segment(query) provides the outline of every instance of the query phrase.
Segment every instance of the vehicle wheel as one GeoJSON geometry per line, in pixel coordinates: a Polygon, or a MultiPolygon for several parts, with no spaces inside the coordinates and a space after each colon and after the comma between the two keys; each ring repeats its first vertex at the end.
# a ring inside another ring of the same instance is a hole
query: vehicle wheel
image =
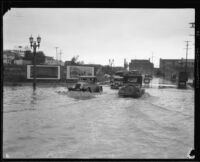
{"type": "Polygon", "coordinates": [[[86,91],[91,93],[92,91],[90,90],[92,89],[88,87],[86,91]]]}
{"type": "Polygon", "coordinates": [[[100,87],[99,85],[96,89],[95,87],[95,92],[101,92],[100,87]]]}
{"type": "Polygon", "coordinates": [[[132,86],[128,86],[127,88],[127,92],[130,94],[134,92],[134,87],[132,86]]]}
{"type": "Polygon", "coordinates": [[[145,92],[145,90],[143,88],[141,91],[142,96],[145,92]]]}
{"type": "Polygon", "coordinates": [[[100,92],[103,92],[103,87],[101,85],[99,88],[100,92]]]}

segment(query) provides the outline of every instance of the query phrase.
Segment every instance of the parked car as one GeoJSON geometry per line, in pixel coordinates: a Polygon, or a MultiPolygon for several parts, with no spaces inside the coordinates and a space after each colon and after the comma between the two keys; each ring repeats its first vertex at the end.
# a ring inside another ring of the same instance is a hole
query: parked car
{"type": "Polygon", "coordinates": [[[128,74],[124,76],[123,84],[125,84],[119,89],[118,94],[119,96],[128,97],[132,97],[136,98],[141,97],[144,93],[144,89],[142,89],[142,75],[136,74],[128,74]]]}
{"type": "Polygon", "coordinates": [[[79,81],[73,86],[72,87],[68,87],[68,90],[71,91],[81,91],[96,92],[101,92],[103,91],[103,87],[95,82],[97,81],[97,80],[95,76],[80,76],[79,81]]]}

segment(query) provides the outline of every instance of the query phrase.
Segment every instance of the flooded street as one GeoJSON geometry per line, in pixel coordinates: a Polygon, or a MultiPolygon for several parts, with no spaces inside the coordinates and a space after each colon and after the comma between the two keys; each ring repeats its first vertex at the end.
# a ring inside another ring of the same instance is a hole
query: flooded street
{"type": "Polygon", "coordinates": [[[189,151],[194,145],[194,89],[181,90],[174,88],[167,88],[159,89],[156,80],[151,88],[146,88],[144,95],[140,99],[118,97],[117,90],[113,90],[106,86],[103,87],[103,93],[91,94],[87,92],[68,92],[67,87],[38,86],[34,93],[31,86],[4,87],[3,100],[3,156],[9,158],[135,158],[186,158],[189,151]]]}

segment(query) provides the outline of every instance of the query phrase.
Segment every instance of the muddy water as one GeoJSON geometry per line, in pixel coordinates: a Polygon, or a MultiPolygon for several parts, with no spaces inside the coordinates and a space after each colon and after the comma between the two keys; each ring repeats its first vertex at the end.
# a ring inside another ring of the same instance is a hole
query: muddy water
{"type": "Polygon", "coordinates": [[[103,86],[104,92],[101,94],[96,94],[73,92],[69,93],[65,87],[55,87],[47,86],[45,87],[39,86],[35,93],[30,86],[23,86],[19,87],[4,87],[3,112],[3,154],[5,158],[135,158],[186,158],[189,150],[194,146],[194,90],[190,89],[184,90],[180,90],[173,88],[158,89],[157,87],[147,88],[145,94],[140,99],[126,98],[119,98],[117,94],[117,90],[111,90],[109,87],[103,86]]]}

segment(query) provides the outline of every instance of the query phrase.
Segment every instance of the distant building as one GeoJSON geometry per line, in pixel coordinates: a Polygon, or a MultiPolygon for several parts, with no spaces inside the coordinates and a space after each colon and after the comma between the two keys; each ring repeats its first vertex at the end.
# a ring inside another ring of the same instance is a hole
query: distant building
{"type": "Polygon", "coordinates": [[[125,71],[125,68],[121,66],[113,66],[112,69],[113,73],[120,71],[125,71]]]}
{"type": "Polygon", "coordinates": [[[24,57],[25,55],[25,51],[13,50],[11,51],[20,57],[24,57]]]}
{"type": "Polygon", "coordinates": [[[14,61],[16,57],[16,54],[14,53],[10,50],[6,50],[4,51],[3,52],[3,64],[14,64],[14,61]]]}
{"type": "Polygon", "coordinates": [[[15,46],[13,50],[11,51],[17,54],[22,57],[24,57],[25,53],[25,51],[30,50],[28,51],[32,50],[27,46],[23,47],[24,46],[15,46]]]}
{"type": "Polygon", "coordinates": [[[70,61],[65,61],[65,66],[70,65],[72,65],[72,62],[70,61]]]}
{"type": "Polygon", "coordinates": [[[124,69],[127,70],[128,70],[128,61],[127,63],[126,59],[124,59],[124,69]]]}
{"type": "Polygon", "coordinates": [[[32,61],[28,60],[18,59],[20,60],[14,60],[14,64],[19,65],[31,65],[32,63],[32,61]]]}
{"type": "Polygon", "coordinates": [[[137,70],[141,72],[143,74],[153,74],[153,70],[154,66],[153,63],[150,62],[150,60],[140,59],[142,60],[136,59],[132,60],[131,61],[129,64],[129,70],[137,70]]]}
{"type": "Polygon", "coordinates": [[[187,70],[186,67],[186,59],[160,59],[160,71],[164,78],[165,76],[165,79],[171,79],[172,77],[177,78],[179,72],[184,71],[186,70],[188,73],[188,77],[193,79],[194,77],[194,59],[187,59],[187,70]]]}

